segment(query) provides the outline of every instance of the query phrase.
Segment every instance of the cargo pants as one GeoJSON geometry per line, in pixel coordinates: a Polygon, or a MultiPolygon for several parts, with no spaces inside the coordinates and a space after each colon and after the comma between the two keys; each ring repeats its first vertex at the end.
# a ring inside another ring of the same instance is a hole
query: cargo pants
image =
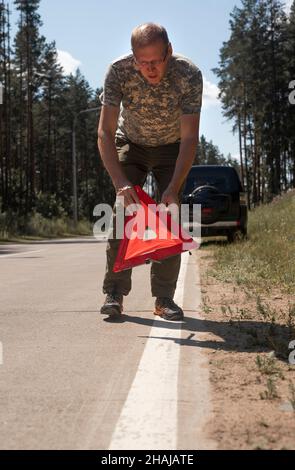
{"type": "MultiPolygon", "coordinates": [[[[157,185],[160,197],[169,185],[173,175],[178,154],[180,144],[176,143],[155,147],[151,147],[139,145],[117,138],[116,145],[120,163],[127,178],[133,185],[143,186],[147,175],[151,171],[153,172],[157,185]]],[[[158,262],[152,262],[150,272],[151,292],[153,297],[169,297],[173,298],[179,273],[181,261],[181,255],[175,255],[158,262]]],[[[113,273],[113,267],[121,240],[114,238],[109,238],[107,243],[106,254],[106,268],[102,291],[106,294],[119,294],[128,295],[131,289],[132,282],[131,281],[132,269],[125,270],[117,273],[113,273]]],[[[184,184],[178,194],[179,202],[184,184]]],[[[115,228],[115,209],[114,212],[114,220],[113,224],[115,228]]]]}

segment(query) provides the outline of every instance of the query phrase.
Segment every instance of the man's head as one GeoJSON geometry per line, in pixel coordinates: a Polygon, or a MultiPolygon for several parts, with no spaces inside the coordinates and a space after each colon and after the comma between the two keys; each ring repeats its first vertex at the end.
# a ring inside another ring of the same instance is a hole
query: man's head
{"type": "Polygon", "coordinates": [[[132,33],[131,42],[132,49],[135,61],[135,66],[149,83],[153,85],[159,84],[166,72],[169,60],[172,54],[172,47],[169,41],[167,32],[164,27],[153,23],[146,23],[135,28],[132,33]]]}

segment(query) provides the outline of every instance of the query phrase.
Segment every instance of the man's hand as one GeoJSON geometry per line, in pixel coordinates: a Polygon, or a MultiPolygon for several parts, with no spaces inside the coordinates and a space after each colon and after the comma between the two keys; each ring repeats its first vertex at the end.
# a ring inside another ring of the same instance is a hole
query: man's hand
{"type": "Polygon", "coordinates": [[[136,204],[140,204],[140,201],[136,192],[133,186],[127,181],[128,182],[125,182],[123,186],[116,188],[116,196],[124,197],[124,206],[125,208],[131,205],[136,204]]]}
{"type": "Polygon", "coordinates": [[[166,190],[163,192],[161,200],[161,204],[168,205],[168,206],[171,204],[179,204],[178,194],[177,194],[176,190],[173,189],[168,186],[166,190]]]}

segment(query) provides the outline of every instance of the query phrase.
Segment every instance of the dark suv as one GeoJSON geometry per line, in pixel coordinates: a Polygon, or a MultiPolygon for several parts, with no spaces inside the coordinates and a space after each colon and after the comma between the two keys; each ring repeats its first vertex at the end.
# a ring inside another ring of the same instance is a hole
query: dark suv
{"type": "Polygon", "coordinates": [[[183,194],[182,203],[189,204],[191,209],[193,204],[201,204],[201,236],[216,236],[223,235],[227,236],[228,241],[232,242],[239,237],[245,237],[247,234],[247,206],[243,189],[237,171],[232,167],[213,165],[202,165],[198,166],[193,166],[189,172],[183,194]]]}

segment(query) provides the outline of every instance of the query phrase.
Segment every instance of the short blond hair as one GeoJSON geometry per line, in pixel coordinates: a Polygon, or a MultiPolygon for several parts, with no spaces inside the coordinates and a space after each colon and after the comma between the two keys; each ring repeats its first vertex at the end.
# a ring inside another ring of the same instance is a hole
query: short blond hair
{"type": "Polygon", "coordinates": [[[132,49],[133,51],[139,48],[142,48],[158,42],[162,41],[165,46],[169,46],[169,40],[168,35],[166,29],[162,26],[158,24],[154,23],[145,23],[138,26],[132,31],[131,42],[132,49]]]}

